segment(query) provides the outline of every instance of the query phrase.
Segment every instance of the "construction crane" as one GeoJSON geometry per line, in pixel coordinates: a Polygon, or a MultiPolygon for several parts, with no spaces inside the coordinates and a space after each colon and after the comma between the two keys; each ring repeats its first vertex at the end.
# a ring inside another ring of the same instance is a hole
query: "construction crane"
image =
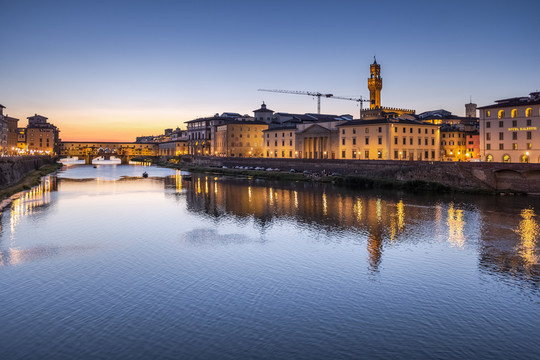
{"type": "Polygon", "coordinates": [[[329,98],[333,97],[333,94],[323,94],[319,92],[297,91],[281,90],[259,89],[257,90],[259,91],[263,91],[279,93],[295,94],[300,95],[306,95],[310,96],[317,97],[317,113],[320,114],[321,112],[320,107],[320,101],[321,97],[324,97],[329,98]]]}
{"type": "Polygon", "coordinates": [[[342,97],[338,96],[334,96],[331,98],[337,99],[354,101],[358,102],[360,106],[360,119],[362,118],[363,104],[365,102],[370,102],[370,100],[366,99],[365,99],[361,96],[358,98],[342,97]]]}

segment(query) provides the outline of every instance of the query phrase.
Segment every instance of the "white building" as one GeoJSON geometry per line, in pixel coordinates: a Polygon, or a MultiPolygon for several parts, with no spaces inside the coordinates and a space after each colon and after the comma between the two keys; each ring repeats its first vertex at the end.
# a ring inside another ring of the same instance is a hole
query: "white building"
{"type": "Polygon", "coordinates": [[[509,162],[516,163],[523,162],[540,163],[540,92],[533,92],[527,97],[519,97],[495,101],[496,104],[478,108],[480,112],[480,149],[481,159],[488,162],[509,162]]]}

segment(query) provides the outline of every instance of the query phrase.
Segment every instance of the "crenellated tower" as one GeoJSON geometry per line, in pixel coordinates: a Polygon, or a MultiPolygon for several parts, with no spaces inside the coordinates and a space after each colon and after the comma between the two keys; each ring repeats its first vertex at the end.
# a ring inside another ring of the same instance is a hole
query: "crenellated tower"
{"type": "Polygon", "coordinates": [[[370,65],[370,78],[368,78],[368,88],[370,92],[370,109],[375,109],[381,107],[381,99],[382,79],[380,75],[380,65],[376,61],[374,56],[374,63],[370,65]]]}

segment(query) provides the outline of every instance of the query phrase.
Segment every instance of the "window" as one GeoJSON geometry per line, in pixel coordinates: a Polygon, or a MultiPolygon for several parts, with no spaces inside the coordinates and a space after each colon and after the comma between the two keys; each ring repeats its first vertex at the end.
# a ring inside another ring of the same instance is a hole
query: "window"
{"type": "Polygon", "coordinates": [[[289,151],[289,157],[292,158],[292,151],[289,151]]]}
{"type": "Polygon", "coordinates": [[[532,143],[527,143],[527,148],[528,150],[532,149],[532,143]]]}
{"type": "Polygon", "coordinates": [[[355,133],[356,135],[356,130],[354,127],[352,131],[354,135],[355,133]]]}
{"type": "Polygon", "coordinates": [[[352,158],[355,159],[356,157],[357,152],[354,150],[352,152],[352,158]]]}
{"type": "Polygon", "coordinates": [[[378,137],[378,144],[381,145],[382,143],[382,137],[378,137]]]}
{"type": "Polygon", "coordinates": [[[267,138],[269,138],[269,135],[271,134],[267,134],[267,138]]]}
{"type": "Polygon", "coordinates": [[[369,137],[365,137],[365,145],[369,145],[369,137]]]}
{"type": "Polygon", "coordinates": [[[527,140],[531,140],[532,138],[532,132],[528,131],[526,134],[526,136],[527,140]]]}
{"type": "Polygon", "coordinates": [[[532,110],[531,108],[527,108],[525,112],[525,116],[528,117],[532,117],[532,110]]]}
{"type": "Polygon", "coordinates": [[[277,133],[275,133],[275,137],[277,138],[277,133]]]}
{"type": "Polygon", "coordinates": [[[435,159],[435,151],[431,151],[431,158],[434,159],[435,159]]]}
{"type": "Polygon", "coordinates": [[[276,139],[275,144],[276,148],[278,146],[277,141],[276,139]]]}
{"type": "Polygon", "coordinates": [[[369,133],[369,128],[365,128],[365,133],[369,133]]]}
{"type": "Polygon", "coordinates": [[[366,150],[365,153],[365,158],[368,159],[369,159],[369,150],[366,150]]]}
{"type": "Polygon", "coordinates": [[[506,154],[506,155],[503,156],[503,162],[508,163],[509,163],[511,159],[510,160],[510,156],[506,154]]]}
{"type": "Polygon", "coordinates": [[[413,128],[411,126],[410,131],[411,135],[413,132],[413,128]]]}
{"type": "Polygon", "coordinates": [[[355,136],[352,140],[352,144],[355,145],[356,145],[356,140],[355,136]]]}
{"type": "Polygon", "coordinates": [[[346,151],[342,151],[342,158],[345,158],[346,157],[345,152],[346,151]]]}
{"type": "Polygon", "coordinates": [[[406,128],[404,126],[403,131],[403,133],[406,133],[406,128]]]}
{"type": "Polygon", "coordinates": [[[378,127],[378,132],[381,133],[382,131],[382,127],[378,127]]]}
{"type": "Polygon", "coordinates": [[[491,150],[491,144],[486,144],[486,148],[487,150],[491,150]]]}
{"type": "Polygon", "coordinates": [[[410,145],[413,145],[413,139],[414,138],[410,137],[409,142],[410,145]]]}
{"type": "MultiPolygon", "coordinates": [[[[517,140],[517,134],[518,136],[517,132],[513,132],[512,134],[512,138],[513,140],[517,140]]],[[[500,140],[502,140],[501,138],[500,140]]]]}
{"type": "Polygon", "coordinates": [[[425,132],[425,134],[428,134],[428,129],[426,127],[425,132]]]}
{"type": "Polygon", "coordinates": [[[398,143],[398,138],[396,137],[394,137],[394,144],[397,145],[398,143]]]}
{"type": "Polygon", "coordinates": [[[504,140],[504,133],[503,132],[499,132],[499,140],[504,140]]]}
{"type": "Polygon", "coordinates": [[[486,128],[490,128],[491,126],[491,122],[487,121],[489,122],[486,122],[486,128]]]}
{"type": "Polygon", "coordinates": [[[422,129],[418,128],[418,134],[421,134],[421,130],[422,129]]]}
{"type": "Polygon", "coordinates": [[[382,151],[378,151],[378,159],[382,159],[382,151]]]}
{"type": "Polygon", "coordinates": [[[394,132],[397,132],[398,130],[398,128],[396,127],[394,127],[394,132]]]}
{"type": "Polygon", "coordinates": [[[504,144],[500,143],[499,146],[499,150],[504,150],[504,144]]]}
{"type": "Polygon", "coordinates": [[[403,158],[406,159],[407,157],[407,151],[403,151],[403,158]]]}
{"type": "Polygon", "coordinates": [[[403,137],[403,145],[406,145],[406,137],[403,137]]]}
{"type": "Polygon", "coordinates": [[[515,150],[517,150],[517,143],[513,143],[512,145],[512,149],[515,150]]]}
{"type": "Polygon", "coordinates": [[[282,146],[285,146],[285,141],[283,139],[282,144],[282,146]]]}
{"type": "Polygon", "coordinates": [[[517,117],[517,109],[513,109],[511,112],[511,117],[513,118],[517,117]]]}
{"type": "Polygon", "coordinates": [[[504,122],[503,121],[499,121],[499,127],[503,127],[504,126],[504,122]]]}
{"type": "Polygon", "coordinates": [[[504,117],[505,116],[505,112],[504,110],[500,110],[498,113],[498,117],[499,119],[504,117]]]}
{"type": "Polygon", "coordinates": [[[269,142],[268,140],[266,146],[268,147],[269,146],[269,142]]]}
{"type": "Polygon", "coordinates": [[[434,134],[434,129],[432,129],[431,133],[434,134]]]}
{"type": "Polygon", "coordinates": [[[396,149],[394,152],[394,159],[398,159],[398,152],[396,149]]]}
{"type": "Polygon", "coordinates": [[[430,139],[432,140],[431,143],[431,145],[435,145],[435,139],[434,138],[430,139]]]}
{"type": "Polygon", "coordinates": [[[528,127],[532,126],[532,120],[531,119],[527,119],[526,123],[528,127]]]}
{"type": "Polygon", "coordinates": [[[428,138],[425,138],[425,144],[427,147],[428,143],[428,138]]]}
{"type": "Polygon", "coordinates": [[[342,129],[342,134],[345,134],[345,129],[342,129]]]}
{"type": "Polygon", "coordinates": [[[418,145],[421,145],[421,138],[418,138],[418,145]]]}
{"type": "Polygon", "coordinates": [[[342,138],[342,145],[345,145],[345,138],[342,138]]]}
{"type": "Polygon", "coordinates": [[[512,120],[512,127],[517,127],[517,120],[512,120]]]}
{"type": "Polygon", "coordinates": [[[424,154],[425,159],[428,159],[428,156],[429,152],[427,151],[425,151],[424,154]]]}
{"type": "Polygon", "coordinates": [[[486,133],[486,140],[489,141],[491,140],[491,133],[486,133]]]}
{"type": "Polygon", "coordinates": [[[290,131],[289,136],[292,137],[292,132],[291,133],[290,131]]]}
{"type": "Polygon", "coordinates": [[[490,117],[491,115],[491,113],[488,109],[486,112],[486,117],[490,117]]]}
{"type": "Polygon", "coordinates": [[[292,140],[289,141],[289,146],[292,146],[292,140]]]}

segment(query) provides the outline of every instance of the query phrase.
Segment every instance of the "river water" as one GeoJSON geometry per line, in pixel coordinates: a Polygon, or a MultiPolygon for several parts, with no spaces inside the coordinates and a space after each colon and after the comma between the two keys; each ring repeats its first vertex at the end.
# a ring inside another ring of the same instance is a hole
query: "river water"
{"type": "Polygon", "coordinates": [[[344,189],[325,184],[291,183],[195,174],[144,166],[73,166],[55,176],[44,177],[41,185],[17,199],[2,213],[0,240],[0,359],[161,359],[356,359],[360,358],[515,359],[540,358],[540,250],[539,197],[490,197],[426,195],[344,189]],[[145,170],[151,175],[146,180],[140,176],[145,170]]]}

